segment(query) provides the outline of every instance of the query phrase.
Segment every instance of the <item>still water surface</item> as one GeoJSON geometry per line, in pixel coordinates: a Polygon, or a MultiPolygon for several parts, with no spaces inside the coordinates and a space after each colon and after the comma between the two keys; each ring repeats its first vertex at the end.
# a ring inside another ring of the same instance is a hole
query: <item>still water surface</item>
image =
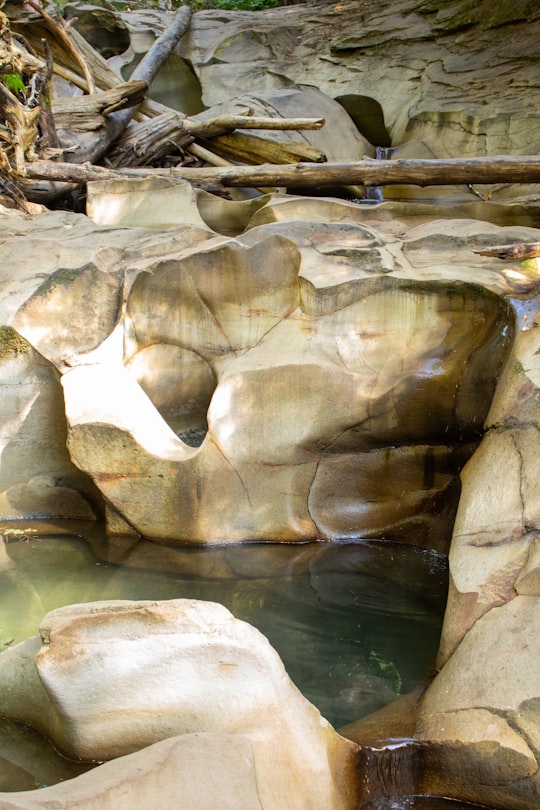
{"type": "MultiPolygon", "coordinates": [[[[8,539],[0,573],[0,643],[17,642],[36,633],[44,613],[66,604],[107,599],[147,600],[189,598],[221,602],[237,617],[253,624],[270,639],[296,685],[336,728],[372,712],[415,687],[426,675],[437,651],[447,591],[447,562],[443,554],[402,544],[366,541],[352,544],[310,544],[302,545],[254,544],[195,549],[162,547],[149,543],[119,543],[111,549],[95,527],[77,527],[83,538],[74,534],[8,539]]],[[[0,759],[2,755],[2,742],[12,741],[14,729],[0,726],[0,759]]],[[[0,769],[0,789],[9,790],[2,782],[0,769]]]]}

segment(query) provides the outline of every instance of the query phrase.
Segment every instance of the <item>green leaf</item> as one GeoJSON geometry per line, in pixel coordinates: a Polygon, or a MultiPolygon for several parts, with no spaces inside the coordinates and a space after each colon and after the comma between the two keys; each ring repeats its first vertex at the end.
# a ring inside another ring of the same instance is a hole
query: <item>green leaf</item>
{"type": "Polygon", "coordinates": [[[22,76],[18,73],[8,73],[2,75],[5,83],[7,87],[11,92],[16,93],[20,92],[24,93],[26,89],[22,76]]]}

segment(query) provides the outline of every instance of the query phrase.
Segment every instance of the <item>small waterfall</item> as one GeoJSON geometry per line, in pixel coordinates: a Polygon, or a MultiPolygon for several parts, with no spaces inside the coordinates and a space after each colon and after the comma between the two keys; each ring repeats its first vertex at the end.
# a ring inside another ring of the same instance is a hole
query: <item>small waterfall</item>
{"type": "Polygon", "coordinates": [[[488,806],[482,806],[446,796],[422,793],[421,788],[425,769],[429,770],[429,748],[411,738],[390,738],[372,746],[362,746],[360,766],[363,775],[360,801],[357,810],[489,810],[488,806]]]}
{"type": "MultiPolygon", "coordinates": [[[[381,186],[365,186],[365,198],[364,202],[368,201],[376,203],[384,200],[381,186]]],[[[391,159],[392,154],[396,151],[397,147],[389,147],[375,146],[375,160],[386,160],[391,159]]]]}
{"type": "Polygon", "coordinates": [[[420,753],[421,746],[410,738],[387,739],[380,747],[364,747],[362,751],[362,759],[361,770],[363,774],[360,810],[367,808],[377,808],[377,799],[393,799],[409,796],[415,793],[422,761],[420,753]]]}

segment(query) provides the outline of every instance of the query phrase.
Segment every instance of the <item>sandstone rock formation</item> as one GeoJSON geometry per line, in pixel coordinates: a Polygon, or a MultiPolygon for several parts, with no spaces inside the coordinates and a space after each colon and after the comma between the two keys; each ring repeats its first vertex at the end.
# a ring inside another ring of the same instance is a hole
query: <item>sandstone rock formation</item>
{"type": "MultiPolygon", "coordinates": [[[[450,549],[451,585],[436,677],[421,702],[417,733],[427,752],[424,789],[509,810],[536,810],[540,802],[538,645],[539,563],[538,434],[539,414],[538,262],[509,262],[477,255],[474,248],[539,239],[538,200],[514,197],[533,189],[490,188],[490,202],[464,187],[453,205],[391,202],[374,205],[274,194],[234,203],[161,180],[91,185],[87,217],[51,212],[32,218],[3,210],[0,255],[0,373],[4,420],[0,429],[0,517],[86,517],[106,511],[109,532],[191,543],[388,537],[450,549]]],[[[344,106],[369,142],[415,156],[538,153],[536,54],[539,20],[537,3],[404,2],[367,4],[345,1],[295,6],[263,15],[201,12],[174,58],[193,65],[206,106],[235,95],[287,95],[299,85],[315,85],[344,106]]],[[[181,726],[186,736],[156,743],[136,729],[134,747],[151,744],[67,785],[0,800],[0,807],[78,806],[101,807],[108,790],[116,808],[153,794],[157,782],[183,794],[189,809],[212,805],[229,777],[234,807],[266,807],[259,791],[258,753],[275,744],[275,725],[267,740],[237,736],[236,713],[229,728],[181,726]],[[219,765],[204,794],[190,790],[175,758],[208,756],[219,765]]],[[[43,724],[60,745],[87,745],[93,722],[65,726],[62,716],[77,717],[78,693],[56,689],[64,663],[45,650],[38,657],[47,693],[32,666],[42,642],[34,639],[0,657],[0,669],[23,699],[26,721],[43,724]]],[[[148,19],[158,29],[168,16],[154,11],[124,15],[131,39],[128,62],[148,48],[148,19]]],[[[285,690],[322,749],[333,740],[347,762],[352,749],[317,720],[288,683],[285,690]]],[[[328,779],[333,767],[323,770],[321,796],[340,794],[328,779]]],[[[70,638],[86,661],[94,649],[74,633],[70,638]]],[[[433,192],[397,190],[393,197],[431,197],[433,192]]],[[[286,785],[302,768],[280,764],[286,785]]],[[[100,631],[119,616],[98,611],[100,631]]],[[[125,637],[103,650],[110,663],[125,637]]],[[[125,753],[115,738],[108,754],[125,753]]],[[[151,733],[164,718],[152,717],[151,733]]]]}
{"type": "MultiPolygon", "coordinates": [[[[24,795],[22,806],[40,808],[61,800],[63,808],[130,807],[144,795],[152,795],[151,806],[173,807],[200,808],[215,800],[217,806],[267,810],[354,810],[358,800],[355,766],[356,746],[338,735],[290,681],[276,652],[256,629],[232,616],[222,605],[190,600],[170,600],[166,602],[103,602],[58,609],[45,617],[39,634],[0,656],[0,713],[42,729],[66,755],[88,760],[120,758],[113,766],[89,773],[72,786],[64,785],[24,795]],[[141,766],[141,756],[123,757],[151,745],[141,766]],[[205,784],[196,781],[202,765],[205,784]],[[177,775],[170,781],[171,759],[177,775]],[[170,737],[169,744],[152,746],[170,737]],[[193,762],[202,763],[193,772],[193,762]]],[[[0,794],[0,807],[20,807],[19,798],[0,794]]]]}
{"type": "MultiPolygon", "coordinates": [[[[5,428],[8,447],[19,447],[26,464],[9,467],[9,454],[2,457],[4,518],[31,513],[32,492],[41,493],[40,512],[48,510],[48,497],[69,490],[62,515],[78,516],[106,501],[109,530],[197,542],[227,539],[296,539],[385,536],[442,546],[448,542],[459,494],[458,471],[481,439],[463,472],[463,488],[451,551],[452,584],[441,649],[442,670],[423,700],[419,733],[446,766],[431,768],[428,788],[479,801],[488,797],[495,806],[533,808],[537,799],[537,734],[534,630],[538,595],[536,449],[537,419],[537,263],[508,263],[475,254],[472,249],[513,241],[537,241],[537,230],[519,226],[505,228],[477,220],[423,220],[392,204],[358,206],[344,201],[271,195],[254,202],[212,201],[203,193],[146,182],[91,189],[91,207],[103,222],[108,198],[116,225],[96,225],[84,217],[50,212],[33,219],[12,212],[5,215],[3,322],[9,350],[4,358],[5,375],[45,373],[46,410],[59,403],[59,376],[63,383],[67,425],[58,413],[46,452],[37,457],[26,449],[35,432],[26,410],[17,410],[19,386],[5,389],[15,417],[5,428]],[[159,231],[152,207],[165,189],[170,210],[188,226],[159,231]],[[154,229],[129,226],[133,212],[140,219],[141,204],[152,213],[154,229]],[[505,671],[494,653],[503,637],[513,666],[505,671]],[[216,233],[220,207],[237,236],[216,233]],[[522,653],[511,654],[517,626],[524,632],[522,653]],[[35,244],[43,254],[43,273],[35,277],[35,244]],[[18,511],[23,487],[30,512],[18,511]],[[459,673],[474,673],[467,690],[459,673]],[[70,321],[59,324],[59,313],[69,313],[70,321]],[[219,493],[219,514],[210,508],[219,493]],[[502,767],[503,783],[493,784],[502,767]]],[[[26,710],[44,716],[38,688],[26,710]]],[[[51,716],[49,733],[61,733],[51,716]]]]}
{"type": "Polygon", "coordinates": [[[486,421],[487,432],[479,447],[462,472],[463,487],[450,550],[451,580],[447,611],[439,655],[441,671],[424,698],[420,721],[421,736],[442,747],[442,767],[460,776],[460,794],[508,808],[534,807],[540,800],[540,777],[538,768],[540,715],[540,682],[538,637],[540,594],[538,456],[540,408],[538,364],[538,297],[516,303],[520,324],[486,421]],[[480,781],[481,790],[473,784],[480,781]]]}
{"type": "Polygon", "coordinates": [[[428,3],[412,0],[360,4],[351,0],[335,3],[315,2],[269,11],[262,15],[220,12],[219,21],[211,11],[197,14],[179,52],[191,62],[202,87],[202,100],[207,106],[241,94],[301,84],[315,85],[332,98],[342,98],[360,128],[375,145],[388,146],[383,142],[385,126],[394,147],[411,140],[421,141],[438,156],[497,154],[533,154],[538,153],[537,128],[538,92],[533,54],[537,54],[538,6],[530,0],[510,4],[490,2],[479,5],[470,1],[428,3]]]}
{"type": "MultiPolygon", "coordinates": [[[[314,86],[342,104],[366,139],[376,147],[391,148],[390,157],[449,157],[538,153],[536,57],[538,46],[539,10],[534,0],[523,0],[510,4],[489,0],[480,5],[471,1],[428,3],[412,0],[360,4],[352,0],[337,3],[309,2],[255,14],[248,12],[200,12],[194,15],[190,29],[178,46],[163,80],[174,70],[182,77],[182,90],[173,92],[178,107],[189,113],[197,112],[193,99],[198,98],[202,106],[211,107],[238,96],[286,95],[298,86],[314,86]]],[[[119,65],[136,61],[170,19],[166,14],[141,10],[122,15],[131,33],[131,45],[125,56],[117,57],[119,65]]],[[[443,196],[471,197],[471,188],[431,187],[421,190],[410,187],[385,188],[386,196],[424,198],[443,196]]],[[[534,187],[510,187],[500,185],[482,188],[481,193],[500,198],[534,191],[534,187]]]]}
{"type": "MultiPolygon", "coordinates": [[[[205,193],[198,195],[182,184],[159,180],[155,191],[147,180],[102,185],[91,191],[89,210],[104,220],[108,204],[117,223],[129,224],[150,209],[153,222],[163,190],[169,210],[194,226],[161,235],[162,250],[147,232],[98,228],[83,220],[86,250],[75,254],[27,293],[7,322],[61,373],[67,419],[67,443],[72,462],[85,473],[132,532],[170,542],[202,543],[247,540],[298,540],[393,536],[446,549],[458,495],[457,474],[477,443],[513,330],[513,315],[506,299],[513,287],[472,253],[471,245],[504,238],[496,226],[458,224],[411,230],[404,239],[389,239],[361,221],[374,215],[369,209],[338,201],[269,196],[256,204],[221,201],[221,208],[240,208],[247,220],[242,235],[225,238],[203,227],[205,193]],[[445,268],[441,251],[436,272],[425,266],[425,247],[434,239],[455,256],[461,251],[461,265],[445,268]],[[136,256],[126,243],[140,236],[136,256]],[[210,507],[218,498],[219,513],[210,507]]],[[[55,239],[67,216],[46,214],[42,238],[55,239]]],[[[15,512],[21,481],[4,489],[5,519],[15,512]]],[[[63,483],[62,473],[39,469],[27,478],[63,483]]]]}

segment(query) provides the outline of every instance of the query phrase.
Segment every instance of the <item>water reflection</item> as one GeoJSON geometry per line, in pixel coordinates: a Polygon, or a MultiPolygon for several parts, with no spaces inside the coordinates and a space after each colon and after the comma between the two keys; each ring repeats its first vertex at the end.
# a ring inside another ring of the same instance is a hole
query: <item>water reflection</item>
{"type": "Polygon", "coordinates": [[[435,552],[393,543],[373,542],[334,545],[282,545],[254,544],[197,549],[160,547],[153,543],[127,541],[111,546],[94,527],[84,526],[86,541],[70,534],[8,541],[0,571],[0,639],[19,641],[36,633],[43,614],[61,605],[105,599],[150,599],[195,598],[219,602],[263,632],[279,653],[293,681],[337,728],[372,712],[418,685],[436,655],[447,590],[446,558],[435,552]]]}
{"type": "Polygon", "coordinates": [[[490,810],[486,806],[468,803],[446,797],[440,797],[429,795],[423,795],[419,794],[394,798],[381,798],[361,804],[358,810],[476,810],[490,810]]]}
{"type": "MultiPolygon", "coordinates": [[[[436,655],[447,590],[447,567],[444,555],[416,547],[374,541],[339,545],[281,545],[257,544],[215,547],[203,549],[171,548],[142,541],[120,540],[111,545],[93,524],[70,526],[72,534],[36,535],[7,534],[8,543],[0,543],[0,648],[35,634],[45,613],[62,605],[106,599],[151,599],[195,598],[223,603],[234,615],[253,624],[267,636],[280,655],[293,681],[337,728],[370,713],[417,686],[436,655]]],[[[74,776],[84,768],[61,758],[41,735],[16,723],[0,722],[0,790],[27,790],[74,776]]]]}
{"type": "Polygon", "coordinates": [[[93,767],[87,763],[79,763],[68,760],[58,754],[46,738],[33,729],[0,717],[0,791],[7,792],[34,790],[69,778],[73,778],[93,767]]]}

